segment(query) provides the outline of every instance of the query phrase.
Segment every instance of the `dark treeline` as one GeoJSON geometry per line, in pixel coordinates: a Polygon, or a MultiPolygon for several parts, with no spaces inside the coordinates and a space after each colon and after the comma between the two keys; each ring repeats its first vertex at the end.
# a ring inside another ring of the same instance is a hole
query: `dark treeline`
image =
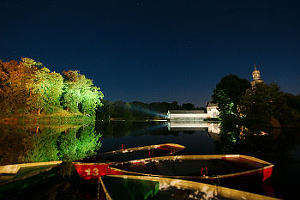
{"type": "Polygon", "coordinates": [[[100,100],[104,97],[99,88],[94,86],[92,80],[87,78],[83,75],[76,71],[71,70],[60,73],[52,72],[41,63],[29,58],[22,58],[20,62],[15,61],[3,62],[0,59],[0,104],[1,116],[24,114],[51,114],[55,113],[68,114],[72,113],[88,115],[95,115],[95,110],[97,106],[101,106],[100,100]]]}
{"type": "MultiPolygon", "coordinates": [[[[232,153],[241,152],[241,148],[244,152],[258,151],[254,153],[261,154],[263,147],[273,147],[267,143],[271,143],[275,147],[279,140],[286,140],[286,138],[293,138],[293,129],[298,129],[300,122],[300,95],[295,95],[284,92],[280,90],[279,86],[273,83],[269,84],[261,82],[252,86],[248,80],[242,79],[235,75],[229,75],[222,78],[220,82],[217,84],[213,94],[213,101],[218,104],[221,121],[221,138],[223,153],[232,153]],[[291,129],[288,131],[285,129],[291,129]]],[[[266,152],[271,152],[274,150],[270,150],[265,149],[266,152]]]]}
{"type": "Polygon", "coordinates": [[[132,102],[128,102],[118,101],[114,102],[103,100],[103,106],[97,110],[97,119],[118,119],[135,120],[156,119],[160,119],[165,118],[166,114],[167,114],[168,110],[204,110],[205,112],[205,108],[201,107],[195,107],[193,104],[189,103],[177,104],[179,103],[175,101],[170,103],[166,102],[159,102],[145,103],[137,101],[132,102]]]}

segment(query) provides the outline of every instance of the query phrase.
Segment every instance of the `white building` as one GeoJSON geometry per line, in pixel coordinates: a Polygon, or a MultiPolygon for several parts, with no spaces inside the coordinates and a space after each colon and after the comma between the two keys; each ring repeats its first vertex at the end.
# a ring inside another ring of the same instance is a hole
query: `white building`
{"type": "Polygon", "coordinates": [[[218,108],[217,104],[208,103],[207,106],[207,110],[206,114],[203,110],[169,110],[167,114],[169,119],[172,121],[178,120],[179,121],[203,121],[204,119],[211,118],[218,118],[219,114],[218,108]]]}
{"type": "Polygon", "coordinates": [[[207,118],[207,113],[201,110],[169,110],[167,114],[169,119],[173,121],[177,120],[182,121],[203,121],[203,119],[207,118]]]}
{"type": "Polygon", "coordinates": [[[207,105],[207,118],[217,118],[219,117],[219,113],[218,106],[217,104],[209,103],[207,105]]]}

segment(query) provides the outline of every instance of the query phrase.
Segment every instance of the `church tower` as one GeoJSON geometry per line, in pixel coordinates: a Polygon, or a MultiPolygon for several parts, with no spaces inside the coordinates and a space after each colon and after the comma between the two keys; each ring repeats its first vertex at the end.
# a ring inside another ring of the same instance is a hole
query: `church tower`
{"type": "Polygon", "coordinates": [[[256,84],[260,83],[262,83],[265,81],[261,80],[261,78],[260,71],[256,69],[256,65],[254,65],[254,71],[252,73],[252,78],[251,85],[253,88],[256,84]]]}

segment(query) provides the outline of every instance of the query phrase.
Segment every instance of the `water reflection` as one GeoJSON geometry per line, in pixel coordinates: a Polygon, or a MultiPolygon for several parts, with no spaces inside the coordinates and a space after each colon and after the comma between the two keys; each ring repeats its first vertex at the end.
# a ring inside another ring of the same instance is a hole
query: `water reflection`
{"type": "MultiPolygon", "coordinates": [[[[292,128],[284,128],[280,129],[274,129],[267,131],[271,134],[261,135],[243,135],[237,141],[233,141],[224,134],[224,130],[221,131],[220,140],[215,141],[217,152],[221,154],[244,154],[253,156],[270,162],[275,165],[273,174],[270,181],[263,183],[261,187],[265,190],[265,194],[272,193],[277,197],[282,198],[291,198],[292,196],[297,194],[297,188],[291,180],[299,180],[300,176],[299,169],[300,156],[294,153],[300,148],[299,136],[299,130],[292,128]]],[[[247,186],[243,187],[239,187],[238,189],[247,190],[247,186]]]]}
{"type": "Polygon", "coordinates": [[[99,141],[101,134],[97,134],[94,128],[94,124],[91,125],[83,126],[66,125],[58,126],[19,126],[1,125],[0,128],[1,132],[0,139],[0,163],[1,165],[17,163],[50,161],[57,160],[77,160],[95,154],[95,151],[99,149],[101,145],[99,141]]]}
{"type": "Polygon", "coordinates": [[[191,130],[189,131],[206,130],[207,128],[208,132],[208,133],[219,134],[220,132],[220,124],[218,123],[204,122],[186,121],[171,121],[169,122],[168,123],[168,130],[171,131],[186,131],[191,130]]]}
{"type": "Polygon", "coordinates": [[[177,143],[182,145],[187,146],[187,148],[184,153],[187,154],[211,154],[216,153],[215,149],[214,140],[214,136],[219,136],[216,134],[208,133],[208,127],[199,129],[188,129],[176,130],[168,131],[168,123],[154,122],[116,122],[112,121],[108,123],[100,122],[96,124],[96,131],[104,134],[101,140],[103,145],[100,150],[102,152],[111,151],[116,149],[120,149],[124,146],[130,148],[128,147],[132,147],[150,145],[166,143],[177,143]],[[201,148],[198,147],[201,145],[201,148]]]}
{"type": "Polygon", "coordinates": [[[102,140],[103,144],[102,151],[108,151],[121,148],[123,144],[128,147],[148,145],[171,142],[180,144],[188,147],[183,154],[243,154],[253,156],[270,162],[275,165],[273,175],[269,181],[256,185],[228,185],[234,188],[267,195],[274,195],[280,198],[290,198],[297,190],[296,185],[289,181],[295,179],[300,180],[299,166],[300,160],[299,153],[300,145],[300,135],[298,130],[294,129],[277,129],[270,130],[270,134],[262,136],[244,136],[238,141],[231,140],[223,134],[219,124],[209,123],[183,123],[173,122],[163,124],[155,123],[138,123],[130,122],[128,123],[122,122],[116,123],[112,122],[106,126],[101,125],[99,131],[104,133],[102,140]]]}
{"type": "Polygon", "coordinates": [[[300,160],[300,135],[298,130],[294,129],[282,129],[270,130],[271,134],[258,137],[254,135],[241,137],[240,141],[233,141],[229,139],[223,134],[219,124],[209,123],[159,123],[155,122],[151,123],[121,122],[98,122],[97,124],[93,124],[82,126],[66,125],[60,126],[24,126],[20,127],[4,125],[0,126],[0,165],[16,163],[44,161],[65,159],[66,160],[76,160],[95,154],[95,152],[102,152],[120,149],[123,145],[126,147],[132,147],[165,143],[177,143],[187,147],[186,151],[182,154],[226,154],[230,153],[251,155],[258,158],[271,162],[275,165],[273,174],[270,181],[249,189],[250,185],[244,186],[231,186],[234,188],[265,194],[275,194],[276,197],[283,198],[288,198],[294,196],[298,188],[290,180],[300,180],[299,166],[300,160]]]}

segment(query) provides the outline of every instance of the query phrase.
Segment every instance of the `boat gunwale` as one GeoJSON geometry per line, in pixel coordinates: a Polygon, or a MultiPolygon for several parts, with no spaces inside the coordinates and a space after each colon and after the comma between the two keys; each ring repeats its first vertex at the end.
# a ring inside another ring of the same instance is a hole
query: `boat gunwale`
{"type": "Polygon", "coordinates": [[[51,170],[55,168],[58,165],[53,164],[51,165],[44,165],[48,167],[46,168],[37,170],[37,171],[32,172],[28,174],[26,174],[20,177],[16,178],[12,177],[14,178],[7,180],[0,183],[0,187],[1,185],[5,185],[13,182],[24,180],[40,174],[51,170]]]}
{"type": "Polygon", "coordinates": [[[62,161],[45,161],[47,162],[42,162],[24,163],[18,164],[4,165],[0,166],[0,174],[14,174],[16,175],[21,168],[25,168],[41,166],[48,166],[57,165],[62,163],[62,161]]]}
{"type": "Polygon", "coordinates": [[[99,183],[102,187],[105,195],[106,200],[112,200],[112,199],[103,181],[101,177],[99,177],[98,180],[98,185],[99,183]]]}
{"type": "MultiPolygon", "coordinates": [[[[181,148],[172,152],[171,155],[178,152],[183,150],[187,148],[186,147],[182,145],[174,143],[163,143],[165,144],[160,144],[152,145],[137,147],[116,150],[115,151],[111,151],[99,154],[99,156],[100,158],[102,154],[103,155],[105,156],[110,154],[114,154],[121,153],[119,154],[130,152],[138,151],[142,150],[146,150],[157,149],[158,147],[165,146],[171,146],[181,148]]],[[[99,162],[88,162],[74,161],[71,163],[78,165],[85,165],[102,164],[107,164],[109,165],[117,163],[123,162],[125,161],[111,161],[107,162],[103,161],[99,162]]]]}
{"type": "MultiPolygon", "coordinates": [[[[146,150],[155,149],[162,146],[171,146],[181,148],[182,150],[186,148],[185,146],[179,144],[173,143],[163,143],[165,144],[148,145],[146,146],[136,147],[121,149],[116,150],[102,153],[99,154],[99,156],[109,154],[123,153],[137,151],[142,150],[146,150]]],[[[175,152],[177,152],[176,150],[175,152]]]]}

